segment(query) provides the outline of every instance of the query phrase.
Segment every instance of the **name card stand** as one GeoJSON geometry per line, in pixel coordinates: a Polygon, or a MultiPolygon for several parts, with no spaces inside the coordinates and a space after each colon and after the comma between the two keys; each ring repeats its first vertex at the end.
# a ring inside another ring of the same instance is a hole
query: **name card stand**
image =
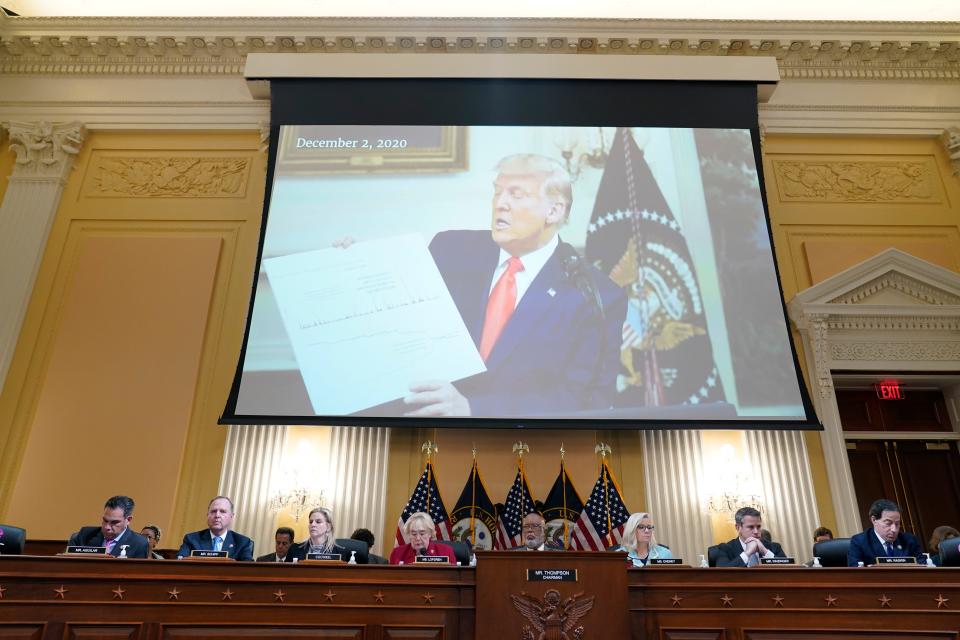
{"type": "Polygon", "coordinates": [[[301,562],[313,564],[344,564],[344,563],[339,553],[326,553],[316,552],[314,553],[307,553],[306,558],[301,562]]]}
{"type": "Polygon", "coordinates": [[[912,556],[892,557],[885,556],[883,557],[876,557],[876,566],[888,567],[907,566],[917,566],[916,558],[912,556]]]}
{"type": "Polygon", "coordinates": [[[67,547],[65,552],[57,555],[76,557],[108,558],[117,559],[114,555],[107,554],[107,550],[105,546],[96,546],[72,545],[67,547]]]}
{"type": "Polygon", "coordinates": [[[558,569],[527,569],[527,582],[551,581],[568,582],[576,582],[578,579],[578,573],[577,569],[562,568],[558,569]]]}
{"type": "Polygon", "coordinates": [[[772,558],[760,558],[760,566],[799,566],[793,557],[774,557],[772,558]]]}
{"type": "Polygon", "coordinates": [[[195,550],[191,550],[190,559],[211,560],[228,560],[229,559],[228,551],[224,550],[217,551],[209,550],[195,550]]]}
{"type": "Polygon", "coordinates": [[[414,563],[417,564],[450,566],[449,559],[445,556],[416,555],[414,563]]]}
{"type": "Polygon", "coordinates": [[[647,564],[648,567],[679,567],[690,568],[690,566],[683,563],[682,558],[650,558],[647,564]]]}

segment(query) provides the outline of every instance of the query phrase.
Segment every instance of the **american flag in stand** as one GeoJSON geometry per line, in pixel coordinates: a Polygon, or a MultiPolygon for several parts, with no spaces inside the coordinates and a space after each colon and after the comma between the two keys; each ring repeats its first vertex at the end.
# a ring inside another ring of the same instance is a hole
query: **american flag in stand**
{"type": "Polygon", "coordinates": [[[609,468],[607,462],[603,460],[601,472],[573,530],[570,545],[571,550],[588,550],[601,551],[611,546],[619,544],[622,538],[623,528],[630,515],[623,500],[622,493],[609,468]]]}
{"type": "Polygon", "coordinates": [[[396,545],[400,546],[408,542],[403,532],[403,526],[410,515],[419,512],[428,512],[436,525],[436,538],[442,540],[453,540],[452,525],[438,488],[435,474],[431,462],[427,462],[424,470],[412,494],[400,516],[396,533],[396,545]]]}
{"type": "Polygon", "coordinates": [[[535,505],[528,486],[521,461],[515,480],[508,493],[502,513],[500,513],[494,549],[505,550],[520,546],[522,542],[522,521],[525,515],[536,510],[535,505]]]}

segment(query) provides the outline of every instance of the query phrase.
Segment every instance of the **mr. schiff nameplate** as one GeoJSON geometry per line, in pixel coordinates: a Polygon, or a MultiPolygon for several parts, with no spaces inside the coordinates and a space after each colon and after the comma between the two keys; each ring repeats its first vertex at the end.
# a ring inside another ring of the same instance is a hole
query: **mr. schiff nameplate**
{"type": "Polygon", "coordinates": [[[224,550],[217,551],[211,550],[195,550],[191,550],[190,559],[229,559],[228,551],[224,550]]]}

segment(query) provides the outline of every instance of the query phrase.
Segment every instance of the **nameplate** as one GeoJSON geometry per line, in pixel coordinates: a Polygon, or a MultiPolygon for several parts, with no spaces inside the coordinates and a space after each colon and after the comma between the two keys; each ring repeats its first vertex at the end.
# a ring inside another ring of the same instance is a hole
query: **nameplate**
{"type": "Polygon", "coordinates": [[[795,565],[796,563],[794,558],[790,557],[775,557],[771,558],[760,558],[760,564],[764,566],[775,565],[795,565]]]}
{"type": "Polygon", "coordinates": [[[652,558],[647,562],[651,566],[668,566],[672,565],[674,566],[683,564],[683,560],[680,558],[652,558]]]}
{"type": "Polygon", "coordinates": [[[66,553],[74,555],[107,555],[106,547],[102,546],[71,545],[66,547],[66,553]]]}
{"type": "Polygon", "coordinates": [[[876,558],[876,564],[881,565],[917,565],[916,558],[912,556],[896,557],[889,557],[885,556],[876,558]]]}
{"type": "Polygon", "coordinates": [[[217,551],[211,550],[195,550],[197,549],[191,551],[190,558],[213,559],[229,559],[228,551],[224,550],[217,551]]]}
{"type": "Polygon", "coordinates": [[[342,562],[342,559],[339,553],[313,552],[306,554],[306,561],[327,562],[342,562]]]}
{"type": "Polygon", "coordinates": [[[442,564],[447,565],[450,563],[448,557],[444,556],[417,555],[415,558],[415,564],[442,564]]]}
{"type": "Polygon", "coordinates": [[[576,582],[578,579],[577,569],[527,569],[527,580],[532,582],[547,581],[576,582]]]}

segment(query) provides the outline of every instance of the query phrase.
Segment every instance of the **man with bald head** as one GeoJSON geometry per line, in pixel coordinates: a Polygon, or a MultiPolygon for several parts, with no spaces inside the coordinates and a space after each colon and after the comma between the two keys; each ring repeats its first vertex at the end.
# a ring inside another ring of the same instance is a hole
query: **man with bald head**
{"type": "Polygon", "coordinates": [[[208,506],[207,519],[208,529],[186,534],[178,554],[179,559],[189,557],[194,550],[213,551],[225,551],[228,557],[236,560],[247,561],[253,561],[253,541],[248,537],[231,530],[234,514],[234,506],[232,500],[225,496],[218,496],[211,500],[208,506]]]}
{"type": "Polygon", "coordinates": [[[497,166],[489,229],[438,232],[429,248],[488,371],[460,381],[413,381],[405,401],[408,416],[468,416],[483,417],[568,415],[572,412],[604,410],[612,405],[618,368],[622,326],[627,308],[623,292],[605,274],[584,262],[573,247],[559,238],[559,230],[568,218],[573,199],[570,176],[556,160],[533,154],[515,154],[502,159],[497,166]]]}

